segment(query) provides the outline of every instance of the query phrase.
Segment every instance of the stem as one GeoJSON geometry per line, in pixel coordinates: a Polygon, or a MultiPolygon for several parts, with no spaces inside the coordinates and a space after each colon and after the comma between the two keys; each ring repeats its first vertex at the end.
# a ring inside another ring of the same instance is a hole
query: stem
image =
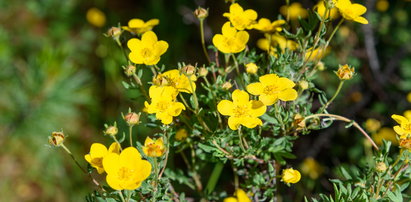
{"type": "Polygon", "coordinates": [[[210,177],[205,190],[206,192],[206,194],[211,194],[213,191],[217,183],[222,171],[224,167],[224,164],[220,162],[218,162],[215,166],[210,177]]]}
{"type": "Polygon", "coordinates": [[[326,45],[324,49],[325,50],[328,46],[331,40],[335,34],[336,32],[344,21],[344,18],[342,18],[337,25],[331,34],[326,43],[326,45]]]}
{"type": "Polygon", "coordinates": [[[182,101],[186,107],[188,109],[193,112],[195,111],[190,107],[181,93],[179,93],[179,95],[182,101]]]}
{"type": "MultiPolygon", "coordinates": [[[[165,158],[163,162],[163,166],[161,171],[160,172],[158,176],[158,179],[162,179],[161,178],[164,172],[167,165],[169,153],[169,137],[167,133],[167,128],[165,128],[163,132],[163,138],[166,142],[166,154],[165,158]]],[[[166,127],[165,125],[164,127],[166,127]]]]}
{"type": "Polygon", "coordinates": [[[115,136],[111,136],[116,143],[120,146],[120,151],[122,151],[122,148],[120,143],[115,136]]]}
{"type": "MultiPolygon", "coordinates": [[[[218,112],[216,108],[216,112],[220,128],[223,128],[222,121],[222,119],[219,112],[218,112]]],[[[210,90],[211,93],[213,97],[214,105],[215,106],[217,106],[217,102],[216,99],[217,97],[214,91],[212,90],[210,90]]],[[[208,88],[210,88],[211,85],[210,84],[207,78],[205,76],[204,79],[208,88]]]]}
{"type": "Polygon", "coordinates": [[[211,63],[211,61],[208,54],[205,44],[204,29],[204,19],[200,19],[200,28],[201,40],[203,51],[207,59],[208,63],[211,63]]]}
{"type": "Polygon", "coordinates": [[[327,117],[334,118],[337,120],[343,121],[349,123],[351,123],[352,122],[354,127],[356,127],[371,143],[376,150],[379,150],[377,145],[375,143],[365,131],[358,123],[353,120],[351,120],[345,117],[339,115],[329,114],[315,114],[305,117],[303,121],[305,121],[313,118],[320,117],[327,117]]]}
{"type": "Polygon", "coordinates": [[[290,0],[286,0],[287,10],[286,19],[288,23],[289,21],[289,12],[290,0]]]}
{"type": "Polygon", "coordinates": [[[133,147],[132,134],[132,130],[133,126],[129,126],[129,132],[130,146],[133,147]]]}
{"type": "Polygon", "coordinates": [[[145,90],[140,78],[134,73],[133,76],[134,79],[139,86],[143,94],[148,100],[150,99],[146,90],[145,90]]]}
{"type": "MultiPolygon", "coordinates": [[[[239,69],[239,65],[237,60],[234,54],[231,54],[231,55],[233,59],[236,71],[238,75],[238,77],[241,77],[241,74],[239,69]]],[[[239,79],[240,83],[244,88],[245,86],[245,84],[243,80],[241,79],[239,79]]]]}
{"type": "Polygon", "coordinates": [[[131,198],[132,192],[133,191],[128,191],[128,195],[126,201],[127,202],[129,202],[131,198]]]}
{"type": "Polygon", "coordinates": [[[340,80],[340,82],[335,93],[331,99],[325,104],[321,107],[320,112],[323,112],[333,101],[337,96],[341,90],[344,83],[344,80],[340,80]]]}
{"type": "Polygon", "coordinates": [[[156,197],[158,182],[158,164],[157,159],[155,156],[153,159],[154,169],[155,177],[154,184],[154,188],[152,197],[152,201],[154,202],[156,201],[156,197]]]}
{"type": "Polygon", "coordinates": [[[242,140],[242,136],[241,125],[238,129],[239,140],[240,142],[240,146],[243,152],[245,152],[245,150],[242,140]]]}
{"type": "Polygon", "coordinates": [[[125,202],[125,199],[121,191],[117,191],[119,192],[119,196],[120,196],[122,202],[125,202]]]}

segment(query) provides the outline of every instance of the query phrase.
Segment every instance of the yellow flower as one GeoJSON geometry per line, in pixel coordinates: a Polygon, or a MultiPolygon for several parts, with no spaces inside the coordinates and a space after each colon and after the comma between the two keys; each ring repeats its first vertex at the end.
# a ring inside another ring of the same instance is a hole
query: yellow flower
{"type": "Polygon", "coordinates": [[[158,25],[159,24],[159,20],[157,19],[152,19],[146,22],[140,19],[138,19],[134,18],[136,19],[132,19],[128,22],[128,26],[122,26],[122,30],[123,29],[136,34],[142,34],[144,33],[152,30],[154,26],[158,25]]]}
{"type": "Polygon", "coordinates": [[[328,46],[327,49],[324,50],[324,49],[320,47],[321,48],[314,49],[314,50],[311,48],[308,49],[305,55],[305,60],[308,61],[316,61],[321,60],[324,56],[328,54],[330,50],[328,46]]]}
{"type": "Polygon", "coordinates": [[[407,95],[407,98],[406,98],[409,103],[411,103],[411,93],[410,91],[407,95]]]}
{"type": "Polygon", "coordinates": [[[188,133],[186,129],[182,128],[180,129],[176,132],[175,138],[177,141],[181,141],[187,138],[188,137],[188,133]]]}
{"type": "Polygon", "coordinates": [[[140,154],[136,148],[132,147],[128,147],[119,154],[115,153],[111,153],[106,156],[103,160],[103,165],[105,170],[107,174],[106,179],[107,182],[110,187],[116,190],[132,190],[136,189],[140,187],[142,182],[150,175],[152,166],[148,161],[142,159],[140,154]]]}
{"type": "Polygon", "coordinates": [[[324,172],[324,168],[313,158],[311,157],[305,158],[301,166],[301,172],[304,174],[309,176],[310,178],[315,180],[316,179],[324,172]]]}
{"type": "Polygon", "coordinates": [[[106,17],[104,13],[100,10],[96,8],[91,8],[89,9],[88,10],[86,16],[88,22],[92,25],[98,27],[103,27],[105,25],[106,21],[106,17]]]}
{"type": "Polygon", "coordinates": [[[110,146],[108,150],[107,149],[103,144],[97,143],[93,143],[90,149],[90,152],[84,156],[85,160],[93,167],[96,168],[98,173],[102,174],[105,170],[103,166],[103,160],[108,154],[113,153],[117,154],[120,153],[120,146],[119,144],[114,142],[110,146]]]}
{"type": "Polygon", "coordinates": [[[299,18],[297,17],[306,18],[308,15],[308,13],[306,9],[302,8],[302,5],[299,3],[297,2],[293,2],[289,7],[286,5],[285,5],[280,8],[280,12],[283,16],[287,16],[287,11],[288,13],[289,18],[293,20],[297,20],[299,18]]]}
{"type": "Polygon", "coordinates": [[[216,47],[219,50],[224,53],[236,53],[240,52],[244,50],[249,39],[249,34],[245,31],[237,31],[233,26],[232,28],[230,24],[231,23],[227,22],[223,25],[222,30],[222,34],[216,34],[213,38],[213,43],[216,47]]]}
{"type": "Polygon", "coordinates": [[[284,169],[282,173],[282,181],[288,184],[289,183],[296,183],[300,181],[301,177],[301,175],[299,171],[297,170],[291,169],[293,168],[287,168],[289,169],[284,169]]]}
{"type": "Polygon", "coordinates": [[[399,136],[400,134],[400,139],[405,139],[409,136],[411,135],[411,119],[407,118],[403,116],[394,114],[394,115],[390,116],[400,125],[394,126],[394,130],[399,136]]]}
{"type": "Polygon", "coordinates": [[[354,75],[355,71],[354,67],[351,67],[347,64],[343,65],[340,65],[338,70],[337,70],[336,74],[339,78],[341,80],[350,80],[354,75]]]}
{"type": "Polygon", "coordinates": [[[251,199],[247,196],[246,192],[241,189],[237,189],[234,195],[237,197],[231,197],[225,198],[223,202],[251,202],[251,199]]]}
{"type": "Polygon", "coordinates": [[[261,18],[258,22],[258,23],[254,25],[254,29],[258,30],[265,33],[269,33],[280,32],[282,31],[282,26],[287,23],[286,22],[285,20],[278,20],[271,22],[269,19],[265,18],[261,18]]]}
{"type": "Polygon", "coordinates": [[[283,77],[280,77],[275,74],[267,74],[260,77],[258,82],[247,85],[247,90],[250,94],[255,95],[259,95],[259,100],[263,102],[266,105],[271,105],[275,103],[278,99],[284,101],[291,101],[297,99],[297,91],[293,89],[295,83],[287,78],[283,77]]]}
{"type": "Polygon", "coordinates": [[[369,132],[373,133],[377,131],[381,126],[381,122],[375,119],[371,118],[370,118],[366,120],[365,125],[365,129],[369,132]]]}
{"type": "Polygon", "coordinates": [[[401,148],[406,149],[410,152],[411,152],[411,139],[409,138],[405,139],[400,139],[400,144],[399,144],[401,148]]]}
{"type": "Polygon", "coordinates": [[[233,130],[237,130],[240,125],[242,125],[248,128],[253,128],[258,125],[262,126],[262,121],[258,117],[262,115],[266,112],[266,106],[260,101],[253,100],[249,100],[249,95],[244,91],[236,89],[232,94],[232,100],[234,101],[224,100],[220,101],[217,106],[218,111],[223,115],[229,116],[228,123],[229,127],[233,130]]]}
{"type": "Polygon", "coordinates": [[[252,29],[256,19],[257,19],[257,12],[251,9],[248,9],[244,11],[242,7],[237,3],[235,3],[230,6],[230,13],[224,13],[223,16],[228,18],[233,26],[238,30],[251,29],[252,29]]]}
{"type": "Polygon", "coordinates": [[[168,48],[168,43],[164,41],[158,41],[157,37],[155,33],[151,31],[145,32],[142,36],[141,40],[137,39],[138,38],[133,38],[128,41],[127,45],[131,51],[129,55],[130,60],[134,63],[139,64],[154,65],[158,63],[160,59],[160,56],[166,52],[168,48]]]}
{"type": "Polygon", "coordinates": [[[363,17],[361,17],[367,10],[368,9],[364,6],[360,4],[355,4],[357,3],[352,4],[350,0],[338,0],[336,3],[336,7],[337,7],[341,15],[342,15],[344,19],[357,22],[363,24],[368,24],[368,20],[363,17]]]}
{"type": "Polygon", "coordinates": [[[376,9],[381,12],[384,12],[388,10],[389,6],[389,2],[386,0],[378,0],[376,4],[376,9]]]}
{"type": "Polygon", "coordinates": [[[246,72],[250,74],[256,74],[258,70],[258,66],[254,63],[249,63],[245,65],[246,69],[246,72]]]}
{"type": "Polygon", "coordinates": [[[190,75],[189,77],[185,75],[180,73],[180,71],[176,69],[173,70],[170,70],[163,73],[157,75],[157,76],[154,80],[153,78],[153,83],[157,86],[169,86],[173,87],[179,91],[180,92],[193,93],[193,89],[195,92],[196,86],[195,82],[197,79],[195,75],[190,75]],[[191,80],[191,84],[190,86],[190,82],[191,80]]]}
{"type": "Polygon", "coordinates": [[[324,14],[326,19],[330,18],[333,19],[334,19],[338,18],[339,14],[338,13],[338,9],[334,8],[331,8],[331,11],[327,11],[327,14],[326,12],[326,8],[324,2],[325,1],[319,1],[317,5],[316,4],[316,9],[320,17],[324,17],[324,14]]]}
{"type": "Polygon", "coordinates": [[[267,51],[270,46],[270,54],[274,56],[277,56],[276,51],[277,53],[277,46],[283,51],[281,52],[285,52],[286,49],[292,50],[296,50],[298,46],[298,45],[295,41],[287,39],[285,37],[278,34],[273,34],[269,40],[270,35],[266,35],[266,38],[260,39],[257,42],[257,46],[261,49],[265,51],[267,51]],[[270,41],[271,40],[271,44],[269,43],[270,41]]]}
{"type": "Polygon", "coordinates": [[[186,109],[182,103],[174,101],[177,96],[178,92],[174,87],[168,86],[163,87],[151,86],[149,90],[149,95],[151,99],[151,105],[146,101],[144,104],[147,109],[147,113],[151,114],[156,113],[156,118],[160,120],[164,124],[170,124],[172,121],[174,116],[178,116],[181,112],[181,111],[186,109]]]}
{"type": "Polygon", "coordinates": [[[397,140],[395,131],[393,129],[384,127],[385,128],[382,128],[376,133],[372,135],[372,138],[377,145],[382,145],[383,141],[383,139],[387,141],[391,141],[393,145],[398,145],[398,140],[397,140]]]}
{"type": "Polygon", "coordinates": [[[163,155],[165,151],[165,147],[163,142],[163,138],[162,137],[158,139],[155,141],[153,140],[149,137],[147,137],[145,141],[143,148],[142,146],[143,151],[147,156],[152,157],[159,157],[163,155]]]}
{"type": "Polygon", "coordinates": [[[405,117],[410,120],[411,120],[411,110],[406,110],[404,113],[404,117],[405,117]]]}

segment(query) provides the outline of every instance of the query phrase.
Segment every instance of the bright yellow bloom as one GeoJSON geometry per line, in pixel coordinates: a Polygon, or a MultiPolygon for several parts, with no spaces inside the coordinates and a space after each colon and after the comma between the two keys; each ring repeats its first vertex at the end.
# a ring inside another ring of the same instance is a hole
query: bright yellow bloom
{"type": "Polygon", "coordinates": [[[165,147],[163,142],[163,138],[162,137],[157,139],[156,141],[153,140],[149,137],[147,137],[145,141],[144,146],[142,147],[144,154],[150,157],[159,157],[163,155],[165,151],[165,147]]]}
{"type": "Polygon", "coordinates": [[[338,9],[335,8],[331,8],[331,11],[327,11],[326,13],[326,8],[324,2],[325,1],[319,1],[317,5],[316,4],[316,9],[319,15],[319,16],[324,17],[325,14],[325,18],[328,19],[328,18],[335,19],[339,17],[338,9]]]}
{"type": "Polygon", "coordinates": [[[355,4],[357,3],[352,4],[350,0],[338,0],[336,3],[336,7],[337,7],[341,15],[342,15],[344,19],[357,22],[363,24],[368,24],[368,20],[363,17],[361,17],[367,10],[368,9],[364,6],[360,4],[355,4]]]}
{"type": "Polygon", "coordinates": [[[100,10],[96,8],[90,8],[87,12],[86,17],[88,22],[92,25],[98,27],[103,27],[105,25],[106,21],[106,17],[104,13],[100,10]]]}
{"type": "Polygon", "coordinates": [[[158,63],[160,59],[160,56],[166,52],[168,48],[168,43],[164,41],[158,41],[157,37],[155,33],[151,31],[145,32],[142,36],[141,40],[137,39],[138,38],[133,38],[128,41],[127,45],[131,51],[129,55],[130,60],[134,63],[139,64],[154,65],[158,63]]]}
{"type": "Polygon", "coordinates": [[[230,24],[231,23],[227,22],[223,25],[222,30],[222,34],[216,34],[213,38],[213,43],[216,47],[219,50],[224,53],[236,53],[240,52],[244,50],[249,39],[249,34],[245,31],[237,31],[233,26],[232,28],[230,24]]]}
{"type": "Polygon", "coordinates": [[[242,125],[248,128],[253,128],[258,125],[262,126],[262,121],[258,117],[262,115],[266,112],[266,106],[260,101],[253,100],[249,100],[249,95],[244,91],[236,89],[232,94],[232,100],[234,101],[224,100],[220,101],[217,106],[218,111],[223,115],[229,116],[228,123],[229,127],[233,130],[237,130],[240,125],[242,125]]]}
{"type": "Polygon", "coordinates": [[[188,133],[186,129],[184,128],[180,128],[182,129],[177,130],[175,137],[175,138],[177,141],[181,141],[187,138],[188,137],[188,133]]]}
{"type": "Polygon", "coordinates": [[[343,65],[340,65],[338,70],[337,70],[336,74],[339,78],[341,80],[349,80],[354,76],[355,72],[355,71],[354,67],[351,67],[347,64],[343,65]]]}
{"type": "Polygon", "coordinates": [[[270,46],[270,54],[274,56],[277,56],[277,45],[284,53],[286,49],[287,49],[295,51],[298,47],[298,45],[295,41],[287,39],[283,36],[278,34],[273,34],[269,40],[270,35],[266,35],[266,38],[260,39],[257,42],[257,46],[261,49],[265,51],[267,51],[270,46]],[[270,41],[271,40],[271,44],[269,43],[270,41]]]}
{"type": "Polygon", "coordinates": [[[309,176],[310,178],[315,180],[316,179],[324,172],[324,168],[313,158],[311,157],[305,158],[301,166],[301,172],[304,174],[309,176]]]}
{"type": "Polygon", "coordinates": [[[242,7],[237,3],[235,3],[230,6],[230,13],[224,13],[223,16],[228,18],[231,23],[237,30],[252,29],[255,22],[257,18],[257,12],[251,9],[248,9],[244,11],[242,7]]]}
{"type": "Polygon", "coordinates": [[[378,0],[376,4],[376,9],[381,12],[384,12],[388,10],[389,6],[389,2],[386,0],[378,0]]]}
{"type": "Polygon", "coordinates": [[[365,125],[365,129],[369,132],[373,133],[380,129],[381,125],[381,122],[375,119],[371,118],[370,118],[366,120],[365,125]]]}
{"type": "Polygon", "coordinates": [[[324,49],[320,47],[321,48],[319,48],[312,50],[312,48],[309,48],[304,56],[306,61],[316,61],[320,60],[329,53],[330,50],[328,46],[328,48],[324,50],[324,49]]]}
{"type": "Polygon", "coordinates": [[[280,77],[275,74],[267,74],[258,78],[260,82],[252,83],[247,86],[247,90],[250,94],[255,95],[259,95],[259,100],[263,102],[267,106],[275,103],[278,99],[284,101],[291,101],[297,99],[297,91],[293,89],[295,83],[289,79],[284,77],[280,77]]]}
{"type": "Polygon", "coordinates": [[[141,158],[141,155],[136,148],[132,147],[128,147],[119,154],[113,153],[108,154],[103,160],[103,165],[105,170],[107,174],[106,179],[107,182],[110,187],[116,190],[133,190],[139,188],[144,180],[150,175],[152,167],[148,161],[141,158]]]}
{"type": "Polygon", "coordinates": [[[258,70],[258,66],[254,63],[249,63],[245,65],[246,69],[246,72],[250,74],[256,74],[258,70]]]}
{"type": "Polygon", "coordinates": [[[168,86],[163,87],[151,86],[149,90],[149,95],[151,99],[151,105],[146,101],[144,104],[147,109],[147,113],[151,114],[156,113],[156,118],[160,120],[164,124],[170,124],[172,121],[174,116],[178,116],[181,112],[181,111],[186,109],[182,103],[175,101],[178,91],[174,87],[168,86]]]}
{"type": "Polygon", "coordinates": [[[405,139],[409,136],[411,135],[411,119],[407,118],[403,116],[394,114],[394,115],[390,116],[400,125],[394,126],[394,130],[399,136],[400,134],[400,139],[405,139]]]}
{"type": "Polygon", "coordinates": [[[251,199],[247,196],[246,192],[241,189],[237,189],[234,195],[237,197],[231,197],[225,198],[223,202],[251,202],[251,199]]]}
{"type": "Polygon", "coordinates": [[[283,28],[281,27],[287,22],[284,20],[278,20],[271,22],[269,19],[265,18],[261,18],[258,22],[258,23],[254,25],[254,29],[258,30],[262,32],[267,33],[281,32],[283,28]]]}
{"type": "Polygon", "coordinates": [[[109,148],[107,151],[107,149],[103,144],[97,143],[93,143],[90,149],[90,152],[84,156],[85,159],[92,167],[96,168],[98,173],[102,174],[105,170],[103,166],[103,158],[105,158],[108,154],[112,153],[119,154],[120,152],[120,145],[117,143],[112,143],[109,148]]]}
{"type": "Polygon", "coordinates": [[[195,82],[197,79],[195,75],[190,75],[189,77],[183,74],[181,74],[179,70],[175,69],[174,70],[170,70],[163,73],[158,74],[156,78],[154,80],[153,78],[153,83],[157,86],[169,86],[173,87],[179,91],[180,92],[193,93],[193,89],[194,91],[196,90],[196,86],[195,82]],[[190,82],[191,80],[191,84],[190,86],[190,82]]]}
{"type": "Polygon", "coordinates": [[[372,137],[372,138],[377,145],[382,145],[383,141],[383,139],[387,141],[391,141],[393,145],[398,145],[398,140],[397,140],[395,131],[393,129],[384,127],[385,128],[381,128],[378,132],[373,134],[372,137]]]}
{"type": "Polygon", "coordinates": [[[280,12],[283,16],[287,16],[287,11],[288,13],[289,18],[293,20],[297,20],[299,18],[297,17],[306,18],[308,15],[308,13],[306,9],[302,7],[301,3],[295,2],[288,7],[289,6],[285,5],[280,8],[280,12]]]}
{"type": "Polygon", "coordinates": [[[159,20],[157,19],[150,19],[149,21],[145,22],[143,20],[134,18],[135,19],[131,19],[128,23],[128,26],[122,26],[122,30],[123,29],[136,34],[142,34],[144,33],[152,30],[154,26],[155,26],[159,24],[159,20]]]}
{"type": "Polygon", "coordinates": [[[301,177],[301,175],[299,171],[297,170],[291,169],[293,168],[287,168],[289,169],[284,169],[282,173],[282,181],[288,184],[289,183],[296,183],[300,181],[301,177]]]}

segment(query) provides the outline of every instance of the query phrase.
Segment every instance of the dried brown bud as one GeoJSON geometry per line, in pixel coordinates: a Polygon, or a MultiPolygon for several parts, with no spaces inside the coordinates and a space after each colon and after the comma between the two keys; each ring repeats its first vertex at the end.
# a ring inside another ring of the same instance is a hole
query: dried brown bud
{"type": "Polygon", "coordinates": [[[65,136],[63,132],[52,132],[51,136],[49,136],[49,144],[53,146],[56,146],[57,147],[62,145],[64,141],[65,137],[65,136]]]}
{"type": "Polygon", "coordinates": [[[194,11],[194,15],[200,20],[203,20],[208,17],[208,9],[205,9],[200,7],[198,8],[194,11]]]}
{"type": "Polygon", "coordinates": [[[191,65],[187,65],[183,67],[182,66],[181,73],[185,74],[189,76],[194,74],[196,71],[196,67],[195,67],[191,65]]]}

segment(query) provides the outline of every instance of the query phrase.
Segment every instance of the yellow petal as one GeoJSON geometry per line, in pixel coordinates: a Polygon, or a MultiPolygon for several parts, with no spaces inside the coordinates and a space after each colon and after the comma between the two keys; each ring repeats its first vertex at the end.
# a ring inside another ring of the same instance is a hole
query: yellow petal
{"type": "Polygon", "coordinates": [[[258,125],[262,126],[262,122],[259,118],[251,117],[245,117],[240,119],[241,124],[248,128],[254,128],[258,125]]]}
{"type": "Polygon", "coordinates": [[[259,100],[267,106],[274,104],[277,100],[278,99],[277,95],[269,95],[263,94],[259,96],[259,100]]]}
{"type": "Polygon", "coordinates": [[[402,135],[406,133],[400,126],[394,126],[393,128],[395,132],[399,135],[402,135]]]}
{"type": "Polygon", "coordinates": [[[243,14],[244,15],[249,19],[252,20],[256,20],[258,15],[257,12],[251,9],[247,9],[243,14]]]}
{"type": "Polygon", "coordinates": [[[156,51],[156,54],[160,55],[164,54],[167,50],[169,46],[167,42],[165,41],[161,41],[163,40],[159,41],[156,43],[155,43],[154,47],[155,53],[156,51]]]}
{"type": "Polygon", "coordinates": [[[354,19],[354,21],[362,24],[368,24],[368,20],[366,18],[362,17],[358,17],[354,19]]]}
{"type": "Polygon", "coordinates": [[[91,163],[91,159],[92,161],[91,156],[90,154],[86,154],[84,157],[87,162],[90,163],[91,163]]]}
{"type": "Polygon", "coordinates": [[[143,64],[144,62],[143,58],[136,52],[133,52],[133,51],[129,53],[129,58],[133,63],[138,64],[143,64]]]}
{"type": "Polygon", "coordinates": [[[128,26],[131,28],[139,28],[143,26],[144,26],[144,21],[140,19],[132,19],[128,22],[128,26]]]}
{"type": "Polygon", "coordinates": [[[240,15],[243,11],[243,8],[237,3],[235,3],[231,5],[230,8],[230,12],[231,14],[235,14],[239,13],[240,15]]]}
{"type": "Polygon", "coordinates": [[[150,137],[146,137],[144,144],[144,146],[148,147],[147,146],[149,145],[154,143],[154,142],[150,137]]]}
{"type": "Polygon", "coordinates": [[[225,198],[223,202],[238,202],[237,198],[231,197],[227,197],[229,198],[225,198]]]}
{"type": "Polygon", "coordinates": [[[237,130],[240,124],[240,122],[239,118],[238,118],[231,116],[230,118],[229,116],[228,122],[229,128],[232,130],[237,130]]]}
{"type": "Polygon", "coordinates": [[[259,76],[259,80],[262,84],[267,85],[272,85],[276,83],[278,78],[280,78],[275,74],[268,74],[264,75],[260,77],[259,76]]]}
{"type": "Polygon", "coordinates": [[[279,93],[278,95],[278,99],[282,100],[283,101],[291,101],[296,99],[298,95],[296,90],[295,90],[291,88],[284,90],[279,93]]]}
{"type": "Polygon", "coordinates": [[[148,161],[144,160],[140,160],[139,162],[138,160],[139,180],[141,180],[142,181],[149,177],[151,173],[152,167],[152,166],[148,161]]]}
{"type": "Polygon", "coordinates": [[[400,124],[406,123],[408,122],[408,118],[407,120],[404,116],[393,114],[395,115],[393,115],[390,117],[396,121],[396,122],[400,124]]]}
{"type": "Polygon", "coordinates": [[[162,120],[160,121],[164,124],[171,124],[173,120],[173,119],[174,118],[166,113],[157,113],[156,116],[157,119],[162,120]]]}
{"type": "Polygon", "coordinates": [[[253,95],[258,95],[262,94],[263,90],[264,87],[263,87],[262,83],[258,82],[255,83],[254,83],[247,85],[247,87],[246,88],[249,93],[253,95]]]}
{"type": "Polygon", "coordinates": [[[141,40],[144,45],[145,46],[149,46],[147,47],[153,46],[154,43],[157,42],[158,39],[155,33],[151,31],[147,31],[149,32],[145,32],[142,36],[141,40]]]}
{"type": "Polygon", "coordinates": [[[120,152],[120,148],[121,148],[120,144],[119,144],[115,142],[113,142],[110,146],[108,150],[109,153],[115,153],[119,154],[120,152]]]}
{"type": "Polygon", "coordinates": [[[154,26],[159,24],[159,20],[157,19],[152,19],[146,22],[146,26],[154,26]]]}
{"type": "Polygon", "coordinates": [[[283,78],[278,78],[277,81],[277,85],[282,89],[293,88],[295,85],[295,83],[289,79],[288,78],[282,77],[283,78]]]}
{"type": "Polygon", "coordinates": [[[138,47],[141,46],[141,42],[140,40],[136,38],[131,38],[133,39],[128,40],[127,45],[129,49],[133,51],[134,50],[138,47]]]}
{"type": "Polygon", "coordinates": [[[222,114],[222,115],[231,116],[233,113],[233,102],[232,102],[228,100],[223,100],[218,103],[217,108],[218,112],[222,114]]]}
{"type": "Polygon", "coordinates": [[[107,174],[111,174],[112,173],[116,174],[116,173],[120,167],[119,162],[119,155],[115,153],[109,153],[108,155],[103,158],[103,166],[107,174]]]}
{"type": "Polygon", "coordinates": [[[227,22],[223,25],[222,30],[222,34],[226,37],[235,37],[235,35],[237,32],[235,28],[233,26],[232,28],[230,22],[227,22]]]}
{"type": "Polygon", "coordinates": [[[244,103],[249,101],[249,96],[247,92],[237,89],[232,93],[232,99],[234,104],[239,103],[244,103]]]}
{"type": "Polygon", "coordinates": [[[245,44],[248,42],[249,38],[249,34],[245,31],[239,31],[236,35],[236,39],[240,44],[244,44],[244,48],[243,49],[245,48],[245,44]]]}
{"type": "Polygon", "coordinates": [[[241,189],[237,189],[236,191],[237,199],[238,197],[238,202],[251,202],[250,198],[247,196],[246,192],[241,189]]]}
{"type": "Polygon", "coordinates": [[[128,147],[122,151],[119,157],[119,159],[120,163],[129,162],[130,162],[130,159],[141,159],[141,155],[136,148],[132,147],[128,147]]]}
{"type": "Polygon", "coordinates": [[[108,185],[112,188],[116,190],[121,190],[123,189],[121,185],[119,180],[117,179],[116,174],[108,174],[106,177],[106,181],[108,185]]]}
{"type": "Polygon", "coordinates": [[[93,143],[90,149],[90,154],[92,158],[100,158],[104,157],[107,153],[107,149],[103,144],[97,143],[93,143]]]}
{"type": "Polygon", "coordinates": [[[172,116],[177,116],[182,112],[180,111],[185,110],[185,106],[182,103],[178,102],[174,102],[170,104],[172,105],[167,109],[167,113],[172,116]]]}
{"type": "Polygon", "coordinates": [[[364,14],[367,10],[368,9],[364,6],[363,5],[354,3],[354,4],[351,5],[350,10],[351,10],[356,14],[354,15],[359,15],[357,16],[364,14]]]}
{"type": "Polygon", "coordinates": [[[256,117],[262,116],[266,111],[267,107],[265,106],[263,102],[259,101],[252,100],[251,103],[253,104],[251,105],[252,111],[252,115],[256,117]]]}

